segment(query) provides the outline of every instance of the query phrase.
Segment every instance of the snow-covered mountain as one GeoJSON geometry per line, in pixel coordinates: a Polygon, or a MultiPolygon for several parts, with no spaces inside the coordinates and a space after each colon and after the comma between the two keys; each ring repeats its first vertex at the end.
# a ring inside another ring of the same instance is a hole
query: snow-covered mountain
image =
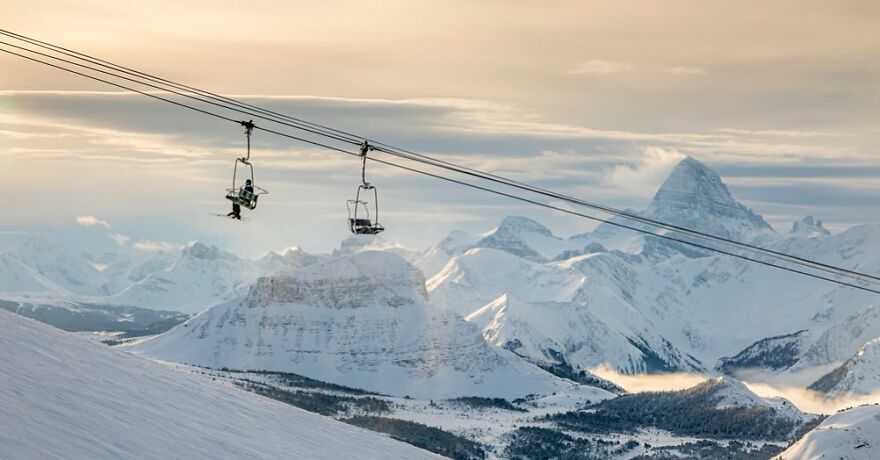
{"type": "Polygon", "coordinates": [[[864,460],[880,458],[880,442],[878,442],[878,433],[880,433],[880,406],[873,405],[857,407],[840,412],[829,417],[774,459],[781,460],[808,460],[831,459],[864,460]]]}
{"type": "Polygon", "coordinates": [[[717,173],[701,162],[691,157],[687,157],[676,166],[657,192],[647,210],[641,213],[647,217],[667,223],[739,241],[752,241],[758,236],[774,232],[771,227],[762,217],[737,201],[732,195],[717,173]]]}
{"type": "Polygon", "coordinates": [[[880,336],[864,344],[855,355],[833,370],[812,384],[809,388],[823,393],[829,397],[834,397],[846,395],[868,395],[880,391],[880,336]]]}
{"type": "Polygon", "coordinates": [[[715,402],[715,409],[735,408],[740,409],[769,409],[773,411],[775,417],[795,422],[798,426],[811,420],[815,417],[801,411],[787,399],[780,397],[767,398],[758,396],[740,381],[729,377],[718,377],[709,380],[687,391],[706,391],[710,393],[715,402]]]}
{"type": "MultiPolygon", "coordinates": [[[[497,347],[510,350],[534,363],[568,366],[581,371],[604,362],[627,373],[676,370],[731,369],[758,366],[778,373],[838,364],[850,358],[866,342],[880,335],[880,317],[873,294],[822,282],[604,224],[592,232],[564,238],[552,233],[545,225],[524,217],[509,217],[485,233],[453,232],[437,245],[420,254],[377,238],[357,237],[345,240],[333,254],[315,256],[296,249],[255,260],[244,259],[200,243],[193,243],[178,253],[158,254],[151,258],[111,257],[93,259],[87,266],[69,261],[70,255],[33,256],[47,252],[29,249],[31,263],[12,253],[0,255],[0,281],[4,296],[35,290],[102,303],[195,312],[244,297],[253,283],[263,275],[283,278],[301,267],[371,251],[394,253],[406,258],[426,274],[431,307],[437,311],[452,311],[480,328],[484,338],[497,347]],[[91,287],[81,292],[110,290],[112,295],[74,296],[72,279],[91,287]],[[64,260],[63,273],[42,268],[41,260],[64,260]]],[[[641,215],[738,240],[755,242],[767,248],[873,274],[880,274],[880,226],[858,226],[837,234],[830,234],[816,218],[808,217],[794,224],[791,232],[776,235],[762,217],[735,199],[716,172],[691,157],[677,165],[641,215]]]]}
{"type": "Polygon", "coordinates": [[[84,254],[76,254],[66,248],[39,237],[35,237],[28,240],[14,252],[3,255],[4,262],[2,267],[4,282],[3,288],[17,293],[26,289],[41,292],[52,292],[79,295],[108,295],[109,291],[107,278],[89,262],[84,254]],[[23,285],[15,286],[14,280],[23,281],[23,285]]]}
{"type": "Polygon", "coordinates": [[[55,307],[77,304],[135,307],[196,313],[241,294],[260,276],[286,273],[327,258],[309,254],[298,248],[290,248],[280,253],[271,252],[256,260],[243,259],[221,249],[198,242],[189,243],[179,251],[134,251],[109,253],[93,258],[85,254],[76,255],[69,249],[41,238],[32,238],[16,251],[0,255],[0,299],[43,303],[55,307]]]}
{"type": "Polygon", "coordinates": [[[167,269],[155,271],[119,293],[105,300],[112,304],[133,305],[162,310],[172,310],[188,312],[198,312],[234,296],[239,289],[243,289],[258,276],[252,263],[220,249],[197,242],[186,246],[179,257],[167,269]]]}
{"type": "MultiPolygon", "coordinates": [[[[716,172],[701,162],[691,157],[687,157],[675,167],[656,193],[646,210],[629,212],[646,218],[724,238],[747,242],[772,238],[774,233],[770,225],[759,215],[737,201],[716,172]]],[[[645,236],[604,222],[591,233],[578,235],[572,238],[583,242],[590,241],[598,242],[611,249],[618,249],[628,252],[640,252],[645,242],[645,236]]],[[[610,221],[644,229],[650,228],[631,220],[615,216],[610,221]]]]}
{"type": "MultiPolygon", "coordinates": [[[[604,224],[592,232],[561,239],[539,224],[520,217],[506,219],[497,229],[482,235],[452,235],[415,262],[429,273],[441,266],[427,282],[432,301],[461,313],[484,328],[484,336],[498,346],[514,349],[535,362],[555,356],[579,368],[608,363],[624,372],[713,369],[727,356],[778,371],[842,362],[872,337],[880,336],[880,321],[873,321],[873,295],[827,283],[823,283],[722,255],[718,255],[604,224]],[[797,343],[782,343],[776,339],[798,333],[797,343]]],[[[636,214],[740,241],[752,241],[766,248],[870,273],[880,273],[880,226],[859,226],[833,236],[812,216],[795,223],[791,233],[779,236],[759,215],[735,200],[716,172],[693,158],[686,158],[673,171],[645,211],[636,214]]]]}
{"type": "Polygon", "coordinates": [[[4,356],[0,373],[0,454],[7,459],[44,458],[299,458],[326,459],[351,458],[438,458],[429,453],[386,437],[314,414],[216,382],[211,379],[137,357],[72,335],[4,311],[0,311],[0,343],[4,356]]]}
{"type": "MultiPolygon", "coordinates": [[[[408,395],[425,399],[464,396],[519,397],[529,394],[547,394],[573,385],[484,342],[478,329],[455,313],[428,304],[422,273],[394,253],[367,251],[315,264],[281,277],[260,278],[245,296],[220,304],[164,334],[132,347],[135,352],[161,359],[215,368],[292,372],[316,379],[393,395],[408,395]]],[[[596,393],[596,398],[611,396],[603,390],[588,389],[596,393]]]]}

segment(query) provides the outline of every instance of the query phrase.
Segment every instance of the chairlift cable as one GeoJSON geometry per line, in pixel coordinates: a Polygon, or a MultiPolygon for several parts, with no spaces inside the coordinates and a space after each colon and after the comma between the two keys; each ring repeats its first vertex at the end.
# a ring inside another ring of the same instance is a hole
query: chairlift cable
{"type": "MultiPolygon", "coordinates": [[[[421,161],[410,156],[417,157],[438,168],[440,164],[451,167],[454,171],[465,174],[467,170],[479,178],[545,195],[551,194],[555,198],[660,228],[733,245],[745,250],[785,259],[791,262],[863,281],[867,278],[880,282],[880,277],[876,277],[750,244],[651,219],[622,210],[590,202],[520,182],[501,176],[465,167],[376,141],[371,141],[380,146],[378,150],[415,161],[421,161]]],[[[265,109],[233,99],[122,66],[82,53],[1,29],[0,34],[79,59],[156,82],[165,84],[216,100],[224,101],[238,107],[245,107],[266,114],[271,117],[279,117],[293,121],[293,125],[270,118],[257,116],[272,121],[345,142],[356,143],[358,139],[369,140],[367,138],[265,109]],[[347,139],[319,130],[325,130],[349,136],[347,139]],[[303,127],[301,123],[321,129],[316,130],[303,127]]],[[[67,62],[73,62],[51,56],[4,42],[0,42],[24,50],[67,62]]],[[[118,77],[157,88],[153,85],[112,74],[118,77]]],[[[190,95],[183,95],[207,103],[212,102],[190,95]]],[[[231,110],[236,110],[224,105],[212,104],[231,110]]],[[[85,66],[90,69],[105,73],[107,72],[85,66]]],[[[179,95],[183,94],[163,88],[179,95]]]]}
{"type": "Polygon", "coordinates": [[[174,88],[190,92],[220,102],[225,102],[239,107],[258,111],[268,116],[279,117],[295,124],[303,124],[318,130],[325,130],[349,138],[344,141],[356,145],[366,138],[350,133],[280,113],[222,95],[190,86],[117,64],[83,53],[6,30],[0,28],[0,34],[18,40],[71,57],[133,76],[147,79],[158,84],[168,85],[174,88]]]}
{"type": "MultiPolygon", "coordinates": [[[[416,169],[372,157],[368,157],[370,160],[477,189],[519,200],[525,202],[619,227],[715,252],[804,275],[871,292],[880,293],[872,289],[861,286],[782,266],[712,247],[630,226],[609,220],[592,216],[500,191],[416,169]]],[[[681,228],[676,230],[687,232],[728,243],[739,245],[749,249],[776,254],[775,259],[801,265],[840,276],[855,275],[859,281],[865,281],[865,278],[880,280],[880,278],[865,274],[793,256],[738,242],[707,234],[703,235],[693,230],[681,228]]],[[[220,114],[186,104],[145,91],[140,90],[116,83],[91,75],[8,50],[0,48],[0,51],[77,75],[178,106],[189,109],[227,121],[238,123],[242,122],[220,114]]],[[[471,175],[487,181],[491,177],[499,178],[494,182],[581,205],[586,205],[576,199],[497,176],[476,170],[471,175]]],[[[403,155],[391,148],[376,148],[382,152],[436,167],[444,167],[437,164],[444,164],[445,169],[460,173],[471,168],[465,168],[420,154],[403,155]]],[[[257,129],[320,147],[357,156],[361,156],[356,153],[308,139],[255,125],[257,129]]],[[[598,207],[598,210],[611,213],[612,208],[598,207]]],[[[655,221],[656,224],[676,228],[670,224],[655,221]]],[[[243,111],[224,106],[220,107],[237,112],[243,111]]],[[[127,79],[136,83],[144,84],[143,82],[127,79]]],[[[115,74],[110,74],[116,77],[128,79],[115,74]]],[[[0,42],[17,48],[22,49],[4,42],[0,42]]],[[[637,220],[631,216],[621,216],[637,220]]],[[[316,131],[315,134],[326,135],[316,131]]],[[[276,120],[268,120],[281,124],[276,120]]],[[[300,130],[298,126],[290,126],[300,130]]],[[[645,219],[647,224],[651,219],[645,219]]],[[[163,90],[168,88],[157,88],[163,90]]]]}

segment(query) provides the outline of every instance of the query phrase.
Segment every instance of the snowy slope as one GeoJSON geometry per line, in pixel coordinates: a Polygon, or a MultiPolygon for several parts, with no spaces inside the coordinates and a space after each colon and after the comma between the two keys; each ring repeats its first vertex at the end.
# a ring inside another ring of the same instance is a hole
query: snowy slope
{"type": "Polygon", "coordinates": [[[0,345],[5,356],[0,371],[0,456],[5,459],[124,458],[437,458],[431,454],[376,434],[214,382],[209,379],[130,355],[74,336],[0,310],[0,345]]]}
{"type": "Polygon", "coordinates": [[[7,293],[63,293],[66,291],[62,287],[55,285],[25,265],[13,255],[7,253],[5,254],[0,254],[0,292],[7,293]]]}
{"type": "MultiPolygon", "coordinates": [[[[217,306],[162,335],[132,347],[135,352],[166,360],[218,368],[293,372],[317,379],[391,395],[408,395],[425,399],[471,395],[514,398],[532,393],[544,395],[573,385],[484,342],[478,329],[454,313],[428,304],[422,273],[393,253],[367,251],[310,266],[284,277],[262,277],[245,296],[217,306]]],[[[598,400],[611,394],[602,390],[589,389],[598,400]]]]}
{"type": "Polygon", "coordinates": [[[856,354],[841,365],[812,384],[810,388],[824,393],[829,397],[834,397],[852,394],[867,395],[880,391],[880,336],[866,343],[856,354]]]}
{"type": "Polygon", "coordinates": [[[803,460],[836,459],[855,460],[880,458],[880,406],[874,405],[853,408],[833,415],[825,420],[817,427],[809,432],[797,442],[777,457],[778,460],[803,460]]]}

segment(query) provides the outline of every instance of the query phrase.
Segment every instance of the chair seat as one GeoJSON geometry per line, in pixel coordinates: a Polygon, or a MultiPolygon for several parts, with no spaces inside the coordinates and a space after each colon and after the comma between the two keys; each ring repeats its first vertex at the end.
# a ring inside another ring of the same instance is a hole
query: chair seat
{"type": "Polygon", "coordinates": [[[256,208],[258,199],[258,195],[248,192],[239,190],[241,191],[232,191],[226,194],[226,198],[234,203],[252,210],[256,208]]]}

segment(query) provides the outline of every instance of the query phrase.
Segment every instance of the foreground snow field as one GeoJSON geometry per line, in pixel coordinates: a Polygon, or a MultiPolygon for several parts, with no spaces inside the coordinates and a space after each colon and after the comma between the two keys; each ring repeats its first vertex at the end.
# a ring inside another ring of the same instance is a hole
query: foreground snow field
{"type": "Polygon", "coordinates": [[[0,458],[91,458],[287,458],[310,459],[367,458],[437,458],[432,454],[382,436],[224,385],[207,378],[150,361],[88,341],[25,318],[0,310],[0,349],[4,355],[0,363],[0,458]]]}
{"type": "Polygon", "coordinates": [[[778,460],[843,459],[851,460],[880,458],[880,406],[874,405],[859,407],[840,412],[830,417],[777,457],[778,460]]]}

